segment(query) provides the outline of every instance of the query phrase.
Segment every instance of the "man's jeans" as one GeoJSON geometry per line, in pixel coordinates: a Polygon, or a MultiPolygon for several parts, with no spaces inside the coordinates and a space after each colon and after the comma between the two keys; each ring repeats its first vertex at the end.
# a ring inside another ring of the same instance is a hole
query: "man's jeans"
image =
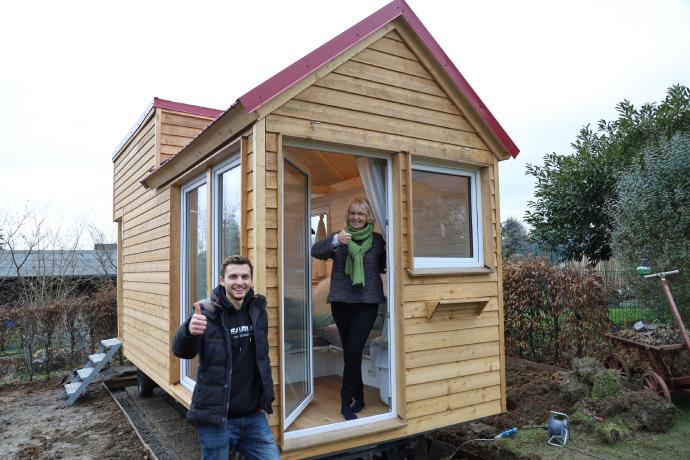
{"type": "Polygon", "coordinates": [[[263,411],[257,411],[257,413],[246,417],[228,419],[226,428],[209,425],[198,425],[198,435],[202,453],[202,460],[229,460],[231,451],[236,450],[242,454],[246,460],[279,460],[279,455],[266,415],[263,411]]]}

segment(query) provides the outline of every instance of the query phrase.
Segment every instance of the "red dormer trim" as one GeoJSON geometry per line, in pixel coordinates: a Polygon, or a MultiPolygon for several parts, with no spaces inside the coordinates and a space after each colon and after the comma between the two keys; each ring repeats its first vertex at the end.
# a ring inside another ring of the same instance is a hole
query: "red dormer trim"
{"type": "Polygon", "coordinates": [[[215,118],[219,117],[225,111],[177,102],[161,99],[154,96],[153,107],[156,108],[160,108],[175,111],[197,115],[215,118]]]}

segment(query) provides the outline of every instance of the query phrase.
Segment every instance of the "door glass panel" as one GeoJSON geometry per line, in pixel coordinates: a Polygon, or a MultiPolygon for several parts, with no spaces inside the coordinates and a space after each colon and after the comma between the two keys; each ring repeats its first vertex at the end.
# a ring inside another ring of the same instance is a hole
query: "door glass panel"
{"type": "MultiPolygon", "coordinates": [[[[204,184],[185,193],[185,241],[185,289],[186,295],[184,299],[185,303],[181,320],[183,322],[192,314],[194,302],[206,297],[207,237],[206,227],[207,215],[207,186],[204,184]]],[[[198,365],[198,357],[191,360],[185,361],[184,371],[186,377],[196,381],[198,365]]]]}
{"type": "Polygon", "coordinates": [[[219,259],[221,263],[227,257],[233,255],[240,254],[240,210],[241,206],[240,195],[241,190],[240,171],[239,166],[224,172],[219,177],[219,182],[220,198],[219,202],[220,228],[220,248],[219,259]]]}
{"type": "Polygon", "coordinates": [[[284,169],[284,240],[283,244],[284,280],[284,296],[283,300],[284,316],[285,384],[286,417],[290,417],[309,396],[311,392],[311,330],[309,310],[309,282],[308,269],[309,265],[308,250],[309,236],[307,232],[309,220],[308,207],[308,183],[306,175],[286,161],[284,169]]]}

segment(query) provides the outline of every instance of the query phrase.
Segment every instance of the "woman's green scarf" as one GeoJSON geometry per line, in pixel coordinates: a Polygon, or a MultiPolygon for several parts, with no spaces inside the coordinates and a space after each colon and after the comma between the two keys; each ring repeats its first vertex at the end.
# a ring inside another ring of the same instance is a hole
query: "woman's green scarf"
{"type": "Polygon", "coordinates": [[[345,266],[345,273],[350,277],[353,286],[358,284],[365,287],[365,280],[363,262],[363,255],[372,247],[373,239],[373,224],[369,223],[360,230],[353,229],[348,223],[347,231],[351,234],[352,238],[348,244],[348,255],[345,266]],[[355,240],[361,241],[361,243],[355,243],[355,240]]]}

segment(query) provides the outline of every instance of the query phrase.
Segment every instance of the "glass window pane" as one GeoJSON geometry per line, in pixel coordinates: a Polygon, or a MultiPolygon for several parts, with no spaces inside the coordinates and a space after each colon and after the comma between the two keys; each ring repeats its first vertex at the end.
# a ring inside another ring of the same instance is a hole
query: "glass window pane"
{"type": "MultiPolygon", "coordinates": [[[[185,307],[186,316],[181,319],[183,323],[193,310],[193,303],[207,296],[206,276],[207,270],[207,234],[206,229],[207,215],[207,186],[204,184],[186,193],[185,200],[185,220],[186,232],[184,236],[185,246],[185,257],[186,263],[185,269],[186,291],[185,307]]],[[[198,364],[198,357],[187,362],[186,375],[192,379],[196,379],[198,364]]]]}
{"type": "Polygon", "coordinates": [[[240,195],[241,191],[240,168],[235,167],[219,175],[219,189],[221,193],[219,203],[220,227],[220,246],[219,261],[223,261],[227,257],[233,255],[240,254],[240,227],[241,205],[240,195]]]}
{"type": "Polygon", "coordinates": [[[474,257],[472,243],[472,217],[470,189],[470,177],[426,171],[413,170],[412,177],[414,257],[458,258],[470,258],[474,257]]]}

